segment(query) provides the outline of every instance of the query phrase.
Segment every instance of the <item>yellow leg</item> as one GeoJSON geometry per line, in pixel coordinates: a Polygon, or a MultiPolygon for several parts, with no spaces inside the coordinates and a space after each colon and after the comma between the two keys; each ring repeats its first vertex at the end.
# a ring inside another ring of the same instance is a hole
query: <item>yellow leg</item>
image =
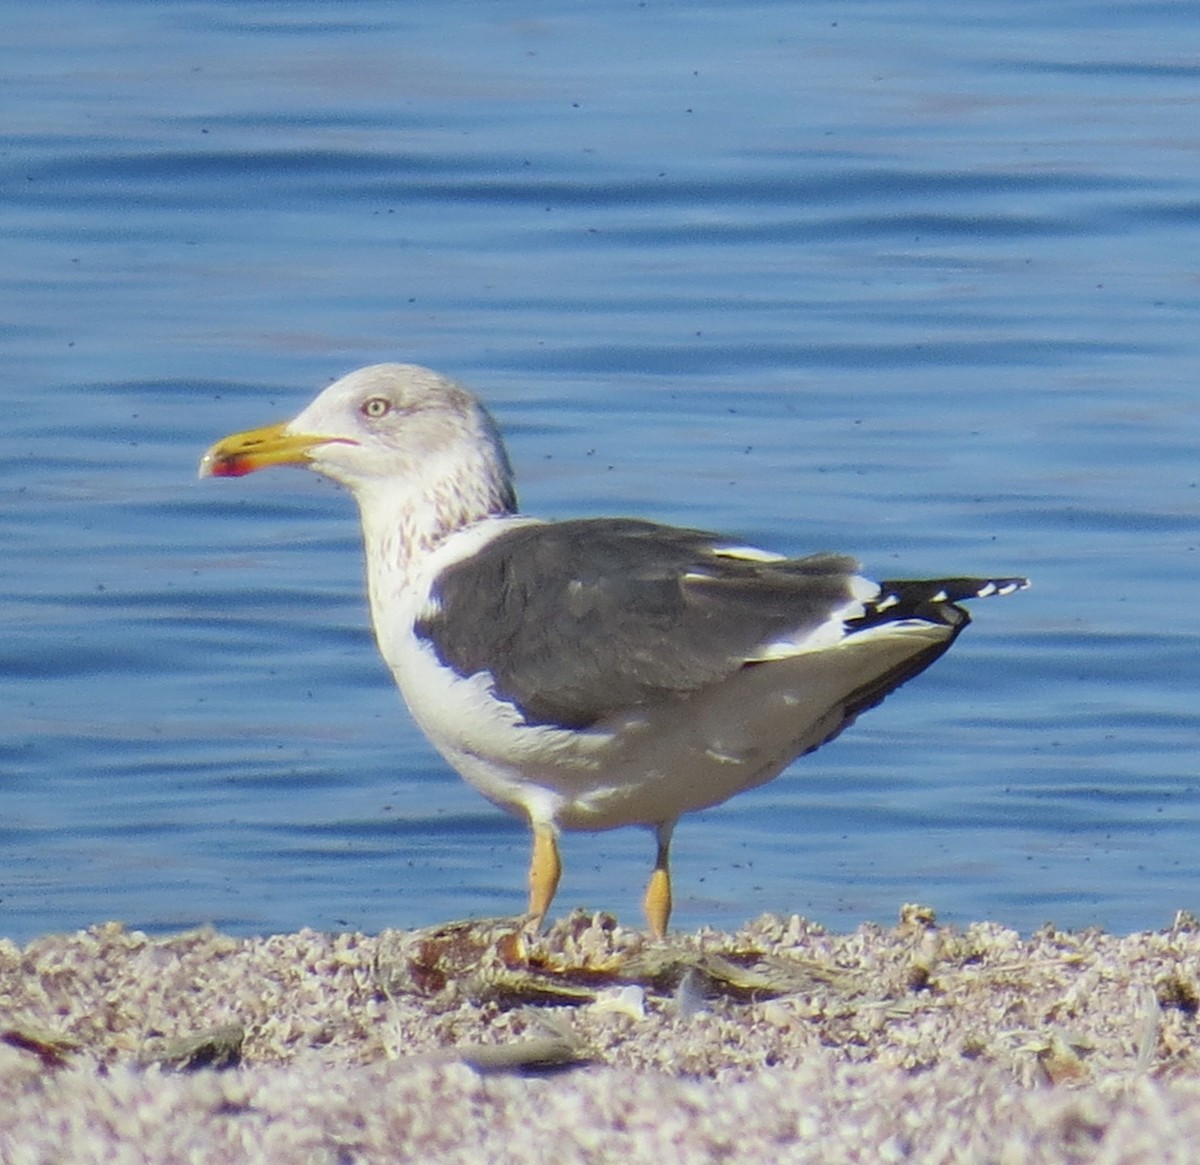
{"type": "Polygon", "coordinates": [[[669,849],[673,824],[657,827],[657,853],[656,860],[643,901],[643,907],[649,929],[653,937],[659,939],[665,937],[672,908],[672,897],[669,864],[669,849]]]}
{"type": "Polygon", "coordinates": [[[540,928],[548,912],[556,892],[562,872],[562,864],[558,848],[556,831],[552,825],[536,823],[533,827],[533,842],[529,878],[529,912],[534,929],[540,928]]]}

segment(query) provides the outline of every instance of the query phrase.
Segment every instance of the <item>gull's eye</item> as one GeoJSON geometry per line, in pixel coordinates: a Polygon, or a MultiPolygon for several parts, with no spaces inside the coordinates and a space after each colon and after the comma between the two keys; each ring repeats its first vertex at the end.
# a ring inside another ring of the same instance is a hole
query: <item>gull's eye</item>
{"type": "Polygon", "coordinates": [[[379,419],[387,415],[392,409],[391,401],[384,396],[374,396],[366,399],[360,407],[361,414],[369,419],[379,419]]]}

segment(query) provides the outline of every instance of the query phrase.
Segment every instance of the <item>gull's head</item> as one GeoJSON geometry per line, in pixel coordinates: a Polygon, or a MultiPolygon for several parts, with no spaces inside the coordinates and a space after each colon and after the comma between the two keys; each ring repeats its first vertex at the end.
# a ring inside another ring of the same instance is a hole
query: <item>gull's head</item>
{"type": "Polygon", "coordinates": [[[434,493],[449,486],[492,495],[491,509],[513,509],[511,471],[495,425],[479,401],[465,387],[428,369],[407,364],[378,364],[357,370],[331,384],[291,421],[231,435],[213,445],[200,460],[200,476],[240,476],[275,465],[306,466],[349,487],[361,500],[380,490],[420,487],[423,482],[434,493]]]}

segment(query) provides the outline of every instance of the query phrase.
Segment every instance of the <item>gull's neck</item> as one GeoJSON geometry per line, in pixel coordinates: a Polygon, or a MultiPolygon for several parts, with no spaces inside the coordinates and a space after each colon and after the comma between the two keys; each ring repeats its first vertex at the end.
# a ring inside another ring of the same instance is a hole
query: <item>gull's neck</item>
{"type": "Polygon", "coordinates": [[[354,491],[361,515],[371,608],[376,619],[421,577],[423,564],[453,535],[486,520],[514,515],[517,507],[508,461],[488,448],[476,448],[464,457],[463,450],[436,454],[422,461],[419,473],[400,478],[358,483],[354,491]]]}

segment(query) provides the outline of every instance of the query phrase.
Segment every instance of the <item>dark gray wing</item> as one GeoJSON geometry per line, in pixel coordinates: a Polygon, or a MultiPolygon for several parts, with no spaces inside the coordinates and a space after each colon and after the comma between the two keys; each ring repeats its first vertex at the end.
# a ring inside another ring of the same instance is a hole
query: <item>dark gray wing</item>
{"type": "Polygon", "coordinates": [[[767,643],[784,635],[801,635],[829,620],[853,598],[854,559],[828,554],[799,559],[761,562],[719,553],[731,543],[712,534],[623,519],[586,519],[517,527],[497,537],[474,556],[446,569],[433,587],[431,613],[417,622],[416,634],[429,640],[443,663],[462,675],[488,672],[498,695],[516,705],[528,722],[581,728],[618,712],[677,698],[731,675],[767,643]]]}

